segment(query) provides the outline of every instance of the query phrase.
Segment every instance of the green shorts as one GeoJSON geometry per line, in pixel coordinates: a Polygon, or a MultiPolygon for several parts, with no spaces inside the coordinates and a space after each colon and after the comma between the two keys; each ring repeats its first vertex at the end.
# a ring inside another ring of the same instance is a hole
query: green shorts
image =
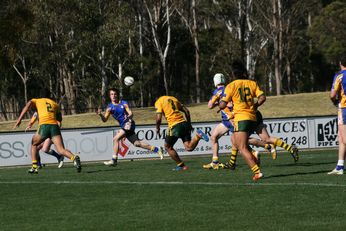
{"type": "Polygon", "coordinates": [[[251,134],[255,131],[257,126],[257,122],[256,121],[248,120],[244,120],[242,121],[238,121],[234,122],[234,132],[249,132],[247,133],[251,134]]]}
{"type": "Polygon", "coordinates": [[[192,140],[191,139],[191,127],[190,123],[186,122],[182,122],[175,125],[167,130],[167,134],[165,140],[166,143],[172,146],[174,145],[179,138],[181,138],[183,142],[192,140]]]}
{"type": "Polygon", "coordinates": [[[39,126],[38,133],[41,137],[43,139],[51,138],[55,136],[61,135],[60,128],[57,124],[43,124],[39,126]]]}

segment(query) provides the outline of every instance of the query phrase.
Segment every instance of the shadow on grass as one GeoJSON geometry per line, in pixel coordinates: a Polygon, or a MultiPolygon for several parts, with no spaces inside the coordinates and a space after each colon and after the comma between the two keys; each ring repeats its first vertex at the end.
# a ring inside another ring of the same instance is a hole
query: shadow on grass
{"type": "Polygon", "coordinates": [[[107,169],[102,169],[94,170],[84,171],[84,172],[89,174],[103,172],[109,172],[121,170],[118,168],[109,168],[107,169]]]}
{"type": "Polygon", "coordinates": [[[294,173],[284,174],[273,175],[265,176],[265,178],[274,178],[283,177],[294,176],[307,175],[311,175],[325,173],[330,172],[326,170],[324,170],[322,171],[306,172],[298,172],[294,173]]]}
{"type": "Polygon", "coordinates": [[[301,166],[305,167],[310,166],[328,165],[331,164],[336,163],[336,161],[331,161],[333,162],[326,162],[312,163],[308,162],[310,163],[301,163],[297,162],[299,163],[283,164],[273,165],[270,167],[281,167],[296,166],[298,167],[301,166]]]}

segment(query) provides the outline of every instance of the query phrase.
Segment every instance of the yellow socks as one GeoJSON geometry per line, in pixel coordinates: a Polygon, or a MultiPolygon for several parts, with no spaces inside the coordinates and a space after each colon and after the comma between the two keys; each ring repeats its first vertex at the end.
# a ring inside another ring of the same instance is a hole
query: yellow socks
{"type": "Polygon", "coordinates": [[[252,172],[255,174],[259,174],[260,173],[260,169],[258,165],[256,164],[252,167],[251,168],[252,172]]]}
{"type": "Polygon", "coordinates": [[[277,146],[281,147],[286,150],[290,152],[291,152],[292,148],[292,146],[286,143],[282,140],[280,139],[276,139],[274,143],[275,146],[277,146]]]}
{"type": "Polygon", "coordinates": [[[32,168],[33,168],[37,169],[38,167],[37,163],[39,162],[37,160],[33,160],[32,163],[32,168]]]}
{"type": "Polygon", "coordinates": [[[231,159],[230,157],[229,163],[232,167],[233,166],[235,165],[238,151],[237,149],[232,148],[231,155],[231,159]]]}
{"type": "Polygon", "coordinates": [[[219,163],[218,158],[219,157],[212,157],[212,163],[214,164],[218,164],[219,163]]]}

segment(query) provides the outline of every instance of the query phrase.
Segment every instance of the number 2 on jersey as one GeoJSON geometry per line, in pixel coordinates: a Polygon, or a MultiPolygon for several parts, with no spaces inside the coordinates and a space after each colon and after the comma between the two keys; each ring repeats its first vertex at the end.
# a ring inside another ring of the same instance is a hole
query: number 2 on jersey
{"type": "Polygon", "coordinates": [[[51,104],[46,102],[47,110],[49,112],[54,112],[51,104]]]}
{"type": "Polygon", "coordinates": [[[168,99],[168,101],[171,105],[174,112],[179,110],[177,108],[177,107],[172,99],[168,99]]]}

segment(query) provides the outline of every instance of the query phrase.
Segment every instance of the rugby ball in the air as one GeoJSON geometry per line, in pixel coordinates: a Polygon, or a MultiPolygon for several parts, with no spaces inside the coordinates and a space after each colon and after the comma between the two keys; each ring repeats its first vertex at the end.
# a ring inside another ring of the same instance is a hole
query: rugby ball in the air
{"type": "Polygon", "coordinates": [[[134,78],[130,76],[126,76],[124,79],[124,84],[127,86],[132,86],[134,83],[134,78]]]}

